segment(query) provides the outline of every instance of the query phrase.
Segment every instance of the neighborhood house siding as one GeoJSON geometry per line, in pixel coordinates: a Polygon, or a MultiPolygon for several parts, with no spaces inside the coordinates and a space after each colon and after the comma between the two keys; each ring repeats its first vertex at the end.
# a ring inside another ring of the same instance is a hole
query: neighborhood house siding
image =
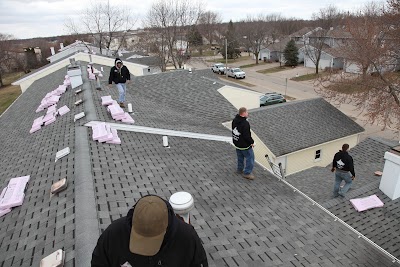
{"type": "Polygon", "coordinates": [[[358,141],[358,135],[359,134],[336,140],[309,148],[287,155],[287,159],[286,174],[288,175],[302,171],[317,166],[324,167],[330,164],[335,153],[339,151],[344,143],[350,144],[350,148],[354,147],[358,141]],[[321,156],[320,160],[315,160],[315,155],[317,150],[321,150],[321,156]]]}

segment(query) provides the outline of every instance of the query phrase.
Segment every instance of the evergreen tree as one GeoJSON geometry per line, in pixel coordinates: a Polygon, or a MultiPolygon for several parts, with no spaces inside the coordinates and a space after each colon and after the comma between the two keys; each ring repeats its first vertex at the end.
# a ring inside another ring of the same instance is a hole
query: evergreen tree
{"type": "Polygon", "coordinates": [[[199,31],[195,24],[190,27],[189,33],[188,31],[187,39],[189,43],[189,45],[193,47],[197,47],[203,45],[203,40],[202,36],[199,31]]]}
{"type": "Polygon", "coordinates": [[[298,64],[298,53],[299,55],[298,49],[295,44],[294,40],[290,40],[287,44],[284,50],[284,57],[286,61],[285,64],[287,66],[297,66],[298,64]]]}
{"type": "MultiPolygon", "coordinates": [[[[236,34],[234,26],[232,20],[230,20],[227,31],[225,37],[227,40],[228,45],[227,46],[227,53],[228,59],[231,59],[236,58],[240,56],[240,52],[237,48],[239,47],[239,45],[236,39],[236,34]]],[[[221,50],[221,53],[225,60],[225,54],[226,50],[225,46],[226,44],[224,39],[224,43],[223,50],[221,50]]]]}

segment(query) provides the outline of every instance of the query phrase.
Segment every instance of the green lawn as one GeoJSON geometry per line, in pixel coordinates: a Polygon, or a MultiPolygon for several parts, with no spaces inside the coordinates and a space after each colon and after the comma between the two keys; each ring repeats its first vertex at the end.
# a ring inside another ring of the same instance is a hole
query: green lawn
{"type": "Polygon", "coordinates": [[[14,101],[21,93],[21,91],[20,86],[15,86],[9,85],[1,88],[0,89],[0,114],[2,114],[14,101]]]}
{"type": "Polygon", "coordinates": [[[274,73],[286,70],[287,68],[288,70],[288,68],[281,66],[283,67],[276,67],[260,70],[256,71],[259,73],[265,74],[274,73]]]}
{"type": "Polygon", "coordinates": [[[21,91],[20,86],[15,86],[11,85],[11,83],[17,80],[24,75],[24,72],[15,72],[17,73],[5,74],[3,76],[3,82],[5,86],[1,88],[0,89],[0,114],[2,114],[14,101],[21,93],[21,91]]]}
{"type": "Polygon", "coordinates": [[[259,61],[259,64],[254,63],[240,66],[240,68],[246,68],[258,66],[263,65],[272,64],[267,62],[268,63],[266,63],[262,61],[259,61]]]}
{"type": "Polygon", "coordinates": [[[322,72],[318,73],[319,74],[314,73],[308,74],[297,77],[290,78],[292,79],[290,80],[297,81],[304,81],[313,80],[319,77],[321,77],[327,75],[328,75],[328,73],[322,72]]]}

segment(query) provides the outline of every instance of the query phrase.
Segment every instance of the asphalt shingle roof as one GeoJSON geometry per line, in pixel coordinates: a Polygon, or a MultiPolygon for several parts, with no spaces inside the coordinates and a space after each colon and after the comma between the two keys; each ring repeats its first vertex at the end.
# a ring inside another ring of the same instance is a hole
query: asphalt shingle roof
{"type": "MultiPolygon", "coordinates": [[[[31,181],[28,187],[23,205],[14,209],[8,214],[0,218],[0,266],[38,266],[40,259],[60,248],[66,251],[66,266],[89,266],[81,263],[90,260],[92,250],[99,234],[114,220],[126,214],[131,206],[142,196],[151,193],[168,199],[175,192],[185,190],[194,195],[195,207],[192,213],[192,222],[204,244],[211,266],[395,266],[387,257],[339,223],[257,165],[254,170],[257,180],[249,181],[234,173],[236,162],[235,149],[228,143],[178,137],[169,137],[170,148],[163,148],[161,135],[118,131],[122,145],[102,144],[91,140],[91,129],[82,125],[89,120],[110,120],[100,104],[99,95],[109,90],[94,91],[94,82],[84,78],[83,95],[74,96],[74,90],[69,90],[62,96],[58,106],[67,104],[71,111],[34,134],[28,133],[34,119],[41,115],[34,112],[44,95],[62,83],[66,70],[60,70],[35,82],[0,119],[0,152],[3,156],[0,162],[0,182],[4,187],[9,178],[31,174],[31,181]],[[49,197],[50,185],[63,177],[68,177],[68,188],[57,196],[49,197]],[[55,153],[66,146],[71,147],[71,153],[54,163],[55,153]],[[84,110],[88,117],[73,123],[73,115],[84,110]],[[75,107],[73,102],[82,97],[85,103],[75,107]]],[[[201,78],[181,72],[134,78],[133,88],[138,90],[128,96],[134,104],[135,120],[143,125],[218,134],[228,131],[217,126],[228,118],[232,118],[231,108],[214,93],[219,88],[211,83],[196,87],[201,78]],[[197,99],[191,110],[187,101],[197,99]],[[160,107],[166,115],[158,119],[160,107]],[[192,121],[186,113],[199,118],[192,121]],[[188,95],[189,88],[198,90],[188,95]],[[176,115],[178,120],[170,119],[170,115],[176,115]],[[174,95],[177,102],[169,103],[174,95]]]]}
{"type": "Polygon", "coordinates": [[[337,198],[333,198],[334,173],[330,172],[331,165],[325,168],[319,167],[315,167],[302,172],[291,175],[287,177],[287,181],[325,207],[330,211],[396,257],[400,258],[400,239],[399,235],[400,231],[400,199],[392,201],[379,190],[380,177],[374,175],[374,171],[382,171],[384,164],[384,153],[397,144],[393,142],[376,138],[367,138],[348,152],[354,159],[356,178],[352,186],[345,199],[337,198]],[[360,213],[355,210],[349,201],[349,199],[369,196],[375,194],[385,203],[384,207],[365,211],[360,213]]]}
{"type": "Polygon", "coordinates": [[[340,111],[321,98],[309,99],[311,100],[295,101],[251,110],[249,120],[252,129],[268,147],[275,156],[280,156],[337,139],[360,133],[365,130],[340,111]]]}
{"type": "MultiPolygon", "coordinates": [[[[230,136],[230,131],[225,128],[222,123],[233,119],[237,112],[236,108],[217,91],[224,84],[213,81],[206,77],[204,71],[194,71],[190,73],[186,70],[182,70],[137,77],[131,77],[131,83],[127,86],[126,103],[132,103],[134,115],[133,116],[136,125],[182,131],[230,136]]],[[[105,90],[99,91],[93,91],[93,97],[96,101],[100,101],[101,96],[107,95],[111,95],[114,100],[118,100],[118,92],[114,84],[109,90],[106,86],[108,80],[109,68],[104,68],[104,76],[102,85],[105,90]]],[[[96,111],[100,120],[114,122],[114,121],[104,107],[100,105],[96,105],[96,111]]],[[[211,74],[211,70],[206,72],[211,74]]]]}

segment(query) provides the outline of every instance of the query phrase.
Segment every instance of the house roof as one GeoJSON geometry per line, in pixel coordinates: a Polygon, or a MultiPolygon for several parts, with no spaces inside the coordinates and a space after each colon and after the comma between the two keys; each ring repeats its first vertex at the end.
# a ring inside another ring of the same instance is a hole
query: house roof
{"type": "Polygon", "coordinates": [[[302,37],[302,36],[315,30],[317,28],[313,27],[305,27],[301,29],[300,30],[289,35],[289,38],[294,37],[302,37]]]}
{"type": "Polygon", "coordinates": [[[309,99],[311,100],[295,101],[251,110],[249,119],[252,129],[268,147],[275,156],[280,156],[321,144],[341,138],[363,132],[364,129],[322,98],[309,99]]]}
{"type": "MultiPolygon", "coordinates": [[[[192,213],[192,223],[204,243],[210,266],[310,266],[344,265],[375,266],[392,266],[390,259],[318,208],[257,165],[254,171],[257,179],[251,182],[235,174],[236,155],[233,147],[225,142],[176,137],[169,137],[170,148],[163,148],[161,136],[156,134],[118,131],[122,145],[113,145],[92,141],[92,132],[84,123],[95,120],[111,121],[109,115],[103,111],[107,108],[100,105],[99,95],[111,93],[115,100],[115,89],[105,89],[106,81],[102,81],[103,91],[96,91],[94,84],[83,75],[83,93],[77,95],[70,89],[62,95],[58,107],[67,104],[71,111],[33,134],[28,134],[33,120],[43,114],[34,112],[44,96],[63,82],[65,70],[61,69],[33,83],[0,118],[0,153],[5,156],[0,158],[0,183],[3,187],[10,178],[31,174],[31,180],[27,189],[23,205],[14,209],[8,214],[0,218],[0,266],[38,266],[40,259],[61,248],[66,251],[66,266],[88,266],[93,248],[100,233],[114,220],[124,216],[132,205],[144,194],[156,194],[167,199],[175,192],[184,190],[191,193],[195,200],[195,208],[192,213]],[[48,196],[51,184],[64,177],[68,179],[67,189],[52,197],[48,196]],[[68,146],[71,150],[70,154],[54,162],[56,152],[68,146]],[[74,114],[84,111],[87,116],[73,123],[74,114]],[[75,107],[73,102],[82,97],[85,102],[75,107]]],[[[128,86],[128,101],[133,103],[135,125],[222,134],[230,131],[216,127],[217,121],[231,115],[230,109],[212,92],[218,89],[213,83],[200,83],[204,86],[196,87],[196,83],[204,79],[201,71],[190,74],[178,71],[142,77],[135,77],[132,84],[128,86]],[[196,118],[191,120],[187,113],[196,118]],[[190,101],[192,108],[184,101],[190,101]]],[[[82,69],[86,69],[86,63],[82,62],[82,69]]]]}
{"type": "Polygon", "coordinates": [[[326,34],[327,37],[338,38],[352,38],[352,36],[350,32],[345,29],[347,28],[343,27],[335,27],[335,28],[328,30],[326,34]]]}
{"type": "Polygon", "coordinates": [[[399,227],[400,223],[398,215],[400,212],[400,199],[392,201],[379,190],[380,177],[374,175],[374,171],[382,171],[384,164],[384,153],[399,143],[375,138],[368,138],[359,143],[357,146],[349,150],[349,154],[353,157],[355,166],[356,178],[352,186],[345,199],[341,199],[333,198],[332,193],[334,180],[333,175],[330,171],[331,166],[324,167],[316,167],[288,176],[287,181],[302,191],[357,230],[361,232],[377,244],[399,259],[400,255],[400,246],[399,227]],[[384,208],[377,208],[360,213],[355,210],[348,199],[365,197],[375,194],[385,203],[384,208]]]}

